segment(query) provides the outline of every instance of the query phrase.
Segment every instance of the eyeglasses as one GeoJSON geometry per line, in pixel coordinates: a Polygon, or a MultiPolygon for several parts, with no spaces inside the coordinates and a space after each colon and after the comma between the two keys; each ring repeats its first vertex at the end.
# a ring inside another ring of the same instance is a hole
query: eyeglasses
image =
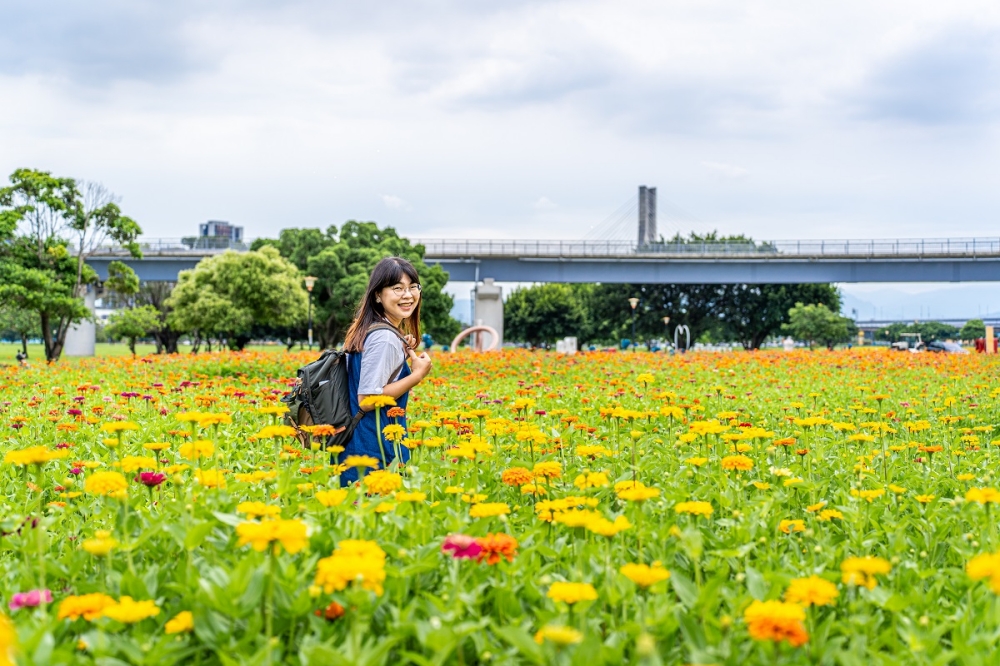
{"type": "Polygon", "coordinates": [[[403,294],[408,292],[414,295],[419,295],[421,292],[421,284],[415,283],[406,288],[401,285],[396,285],[390,288],[397,297],[401,297],[403,294]]]}

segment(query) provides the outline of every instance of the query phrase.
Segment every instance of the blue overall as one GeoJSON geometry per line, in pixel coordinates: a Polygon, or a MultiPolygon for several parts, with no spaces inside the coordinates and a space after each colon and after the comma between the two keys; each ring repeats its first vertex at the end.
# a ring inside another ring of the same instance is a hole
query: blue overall
{"type": "MultiPolygon", "coordinates": [[[[366,455],[376,458],[381,468],[382,455],[376,423],[375,409],[365,413],[355,429],[350,440],[339,457],[341,464],[348,455],[366,455]]],[[[348,358],[349,395],[351,412],[356,414],[359,409],[358,398],[362,353],[349,353],[348,358]]],[[[394,420],[386,415],[389,408],[379,408],[381,427],[394,423],[407,427],[406,416],[398,417],[394,420]]],[[[358,470],[352,467],[340,475],[341,486],[346,486],[358,480],[358,470]]],[[[383,438],[382,442],[385,449],[385,458],[387,463],[391,463],[395,458],[395,448],[393,443],[383,438]]],[[[405,361],[398,377],[390,377],[389,384],[412,374],[408,365],[405,361]]],[[[397,406],[406,409],[408,398],[408,391],[396,400],[397,406]]],[[[410,456],[409,451],[405,446],[400,446],[402,463],[408,462],[410,456]]]]}

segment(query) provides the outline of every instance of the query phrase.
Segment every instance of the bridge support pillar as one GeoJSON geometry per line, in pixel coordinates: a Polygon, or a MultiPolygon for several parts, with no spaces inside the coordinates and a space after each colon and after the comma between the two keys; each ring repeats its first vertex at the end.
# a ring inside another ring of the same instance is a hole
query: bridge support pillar
{"type": "MultiPolygon", "coordinates": [[[[67,333],[63,355],[74,357],[90,357],[95,356],[96,338],[96,322],[92,319],[83,321],[70,327],[67,333]]],[[[84,302],[93,317],[95,312],[96,286],[88,285],[84,298],[84,302]]]]}
{"type": "Polygon", "coordinates": [[[502,288],[494,283],[493,278],[485,278],[482,283],[476,285],[474,310],[475,314],[474,325],[483,325],[490,326],[498,332],[497,350],[502,347],[504,330],[504,316],[503,309],[502,288]]]}

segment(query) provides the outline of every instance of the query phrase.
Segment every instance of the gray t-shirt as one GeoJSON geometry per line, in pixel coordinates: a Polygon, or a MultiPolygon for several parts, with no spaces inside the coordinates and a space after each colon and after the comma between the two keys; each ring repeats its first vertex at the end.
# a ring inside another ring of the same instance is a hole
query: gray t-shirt
{"type": "Polygon", "coordinates": [[[358,395],[378,395],[383,393],[384,386],[396,380],[393,373],[398,367],[401,371],[401,365],[405,357],[404,347],[398,336],[391,331],[385,330],[378,330],[370,334],[365,343],[362,358],[358,390],[358,395]]]}

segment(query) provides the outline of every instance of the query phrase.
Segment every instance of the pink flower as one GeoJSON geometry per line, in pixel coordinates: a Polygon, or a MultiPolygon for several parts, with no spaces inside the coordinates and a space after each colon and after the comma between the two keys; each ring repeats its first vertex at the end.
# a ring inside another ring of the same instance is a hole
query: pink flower
{"type": "Polygon", "coordinates": [[[52,593],[49,589],[42,590],[35,589],[27,592],[13,594],[8,606],[12,612],[25,607],[36,607],[43,603],[52,603],[52,593]]]}
{"type": "Polygon", "coordinates": [[[144,485],[151,488],[160,485],[165,480],[166,476],[164,473],[148,472],[141,472],[136,479],[144,485]]]}
{"type": "Polygon", "coordinates": [[[442,546],[442,552],[451,554],[455,558],[471,559],[478,557],[482,550],[482,548],[475,538],[470,536],[458,534],[450,534],[444,540],[442,546]]]}

